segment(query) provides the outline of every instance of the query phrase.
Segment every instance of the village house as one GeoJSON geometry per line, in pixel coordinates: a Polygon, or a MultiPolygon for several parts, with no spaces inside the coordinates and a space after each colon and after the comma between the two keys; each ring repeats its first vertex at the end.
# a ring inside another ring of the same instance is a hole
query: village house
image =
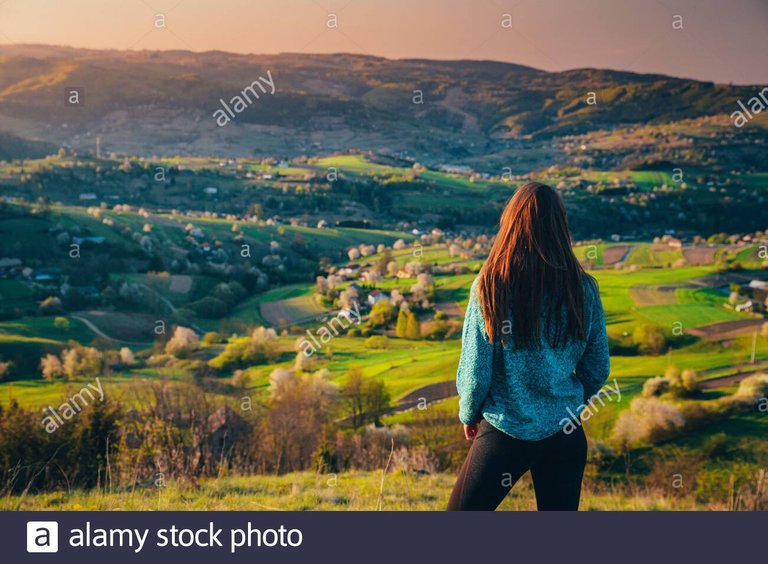
{"type": "Polygon", "coordinates": [[[370,292],[368,296],[367,301],[368,305],[372,307],[377,303],[384,300],[389,300],[389,295],[382,291],[377,289],[370,292]]]}
{"type": "Polygon", "coordinates": [[[670,237],[668,241],[667,242],[668,246],[672,248],[682,248],[683,246],[683,242],[681,239],[674,237],[670,237]]]}
{"type": "Polygon", "coordinates": [[[749,299],[747,301],[741,304],[737,304],[734,309],[738,312],[751,313],[765,312],[765,303],[757,300],[749,299]]]}

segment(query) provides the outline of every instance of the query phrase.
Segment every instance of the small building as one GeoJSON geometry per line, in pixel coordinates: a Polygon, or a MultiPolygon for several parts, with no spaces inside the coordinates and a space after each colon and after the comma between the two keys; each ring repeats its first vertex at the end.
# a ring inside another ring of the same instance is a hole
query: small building
{"type": "Polygon", "coordinates": [[[79,196],[79,200],[84,201],[92,201],[97,199],[97,195],[94,193],[80,193],[79,196]]]}
{"type": "Polygon", "coordinates": [[[389,295],[382,291],[377,289],[370,292],[368,296],[367,301],[368,305],[372,306],[381,301],[387,300],[389,299],[389,295]]]}
{"type": "Polygon", "coordinates": [[[750,299],[745,302],[741,304],[737,304],[735,308],[737,312],[753,313],[755,312],[762,311],[762,305],[760,302],[756,302],[750,299]]]}
{"type": "Polygon", "coordinates": [[[669,247],[674,248],[682,248],[683,246],[683,242],[681,239],[674,237],[670,237],[667,243],[669,247]]]}

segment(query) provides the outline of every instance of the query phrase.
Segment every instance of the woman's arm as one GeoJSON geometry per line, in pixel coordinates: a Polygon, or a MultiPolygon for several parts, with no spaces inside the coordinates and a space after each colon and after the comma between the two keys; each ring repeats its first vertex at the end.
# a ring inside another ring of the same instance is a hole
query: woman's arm
{"type": "Polygon", "coordinates": [[[482,417],[481,409],[491,385],[493,354],[493,347],[488,341],[475,283],[470,290],[470,297],[464,321],[461,353],[457,373],[457,389],[459,396],[459,418],[466,426],[471,426],[479,421],[482,417]]]}
{"type": "Polygon", "coordinates": [[[592,286],[589,290],[592,294],[589,325],[587,331],[587,344],[581,359],[577,364],[575,372],[577,377],[581,382],[584,388],[584,396],[585,402],[599,391],[609,376],[610,370],[610,363],[608,342],[604,312],[596,283],[591,280],[587,282],[592,286]]]}

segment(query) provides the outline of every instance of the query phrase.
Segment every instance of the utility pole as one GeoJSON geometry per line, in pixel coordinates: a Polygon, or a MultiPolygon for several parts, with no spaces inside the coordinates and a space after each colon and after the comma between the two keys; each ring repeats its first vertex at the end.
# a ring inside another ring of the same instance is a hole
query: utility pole
{"type": "Polygon", "coordinates": [[[755,364],[756,356],[756,349],[758,334],[756,330],[753,334],[752,346],[751,357],[751,364],[755,364]]]}
{"type": "Polygon", "coordinates": [[[97,135],[96,138],[96,156],[97,158],[101,158],[100,147],[100,136],[97,135]]]}

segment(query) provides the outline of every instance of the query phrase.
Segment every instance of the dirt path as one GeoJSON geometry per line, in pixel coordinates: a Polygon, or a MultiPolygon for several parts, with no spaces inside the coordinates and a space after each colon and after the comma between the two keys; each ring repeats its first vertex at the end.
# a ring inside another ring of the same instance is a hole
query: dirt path
{"type": "Polygon", "coordinates": [[[415,408],[420,405],[429,404],[449,398],[457,395],[455,380],[450,380],[426,385],[411,392],[399,400],[398,404],[390,409],[387,413],[401,413],[415,408]]]}
{"type": "Polygon", "coordinates": [[[731,386],[740,382],[750,376],[767,372],[764,370],[757,370],[744,373],[720,377],[702,381],[700,385],[702,389],[714,389],[731,386]]]}
{"type": "Polygon", "coordinates": [[[137,346],[151,346],[153,342],[144,342],[142,343],[122,340],[110,336],[105,333],[92,322],[88,319],[79,315],[72,314],[70,317],[83,323],[90,330],[98,336],[104,339],[114,343],[137,346]]]}
{"type": "Polygon", "coordinates": [[[688,329],[688,333],[692,335],[708,341],[715,341],[724,340],[741,336],[760,330],[766,319],[746,319],[741,320],[728,321],[707,325],[701,327],[688,329]]]}
{"type": "Polygon", "coordinates": [[[631,245],[616,245],[603,249],[603,264],[608,266],[623,262],[634,247],[631,245]]]}

